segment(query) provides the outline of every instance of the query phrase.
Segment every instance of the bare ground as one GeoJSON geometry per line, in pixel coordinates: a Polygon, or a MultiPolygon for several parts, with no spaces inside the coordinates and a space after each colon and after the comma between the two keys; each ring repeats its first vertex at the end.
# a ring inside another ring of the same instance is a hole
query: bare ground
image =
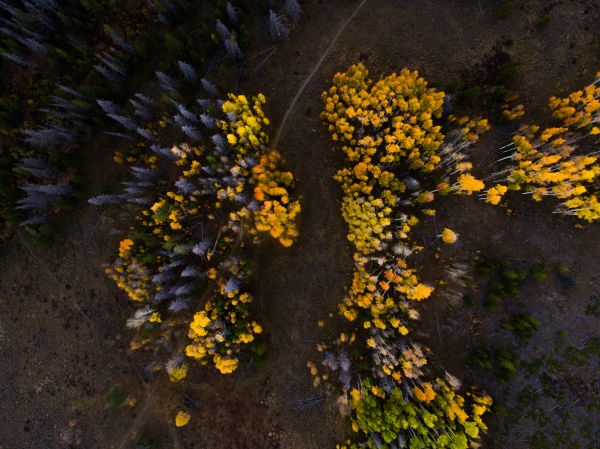
{"type": "MultiPolygon", "coordinates": [[[[302,199],[301,238],[290,250],[264,245],[257,253],[255,293],[260,321],[264,323],[270,349],[265,363],[259,364],[249,358],[236,375],[224,377],[203,369],[192,369],[185,384],[161,385],[153,397],[154,407],[139,423],[161,437],[161,447],[222,449],[235,448],[333,448],[348,429],[331,404],[315,397],[305,360],[314,357],[313,343],[336,334],[331,327],[319,328],[316,322],[334,313],[350,277],[351,255],[339,209],[340,191],[331,176],[344,163],[319,122],[320,94],[335,73],[358,61],[364,62],[376,77],[406,66],[420,71],[428,79],[443,87],[486,60],[499,46],[522,64],[514,87],[535,118],[546,119],[545,105],[548,95],[565,93],[586,83],[600,67],[600,14],[597,1],[517,2],[507,18],[501,20],[496,12],[500,2],[464,0],[455,2],[367,0],[309,83],[290,114],[277,145],[297,178],[297,188],[302,199]],[[171,430],[166,422],[185,401],[194,400],[191,423],[183,429],[171,430]],[[545,29],[536,31],[535,22],[545,14],[552,18],[545,29]]],[[[127,352],[128,337],[122,326],[130,310],[126,300],[104,275],[102,265],[108,263],[119,236],[110,232],[120,224],[83,204],[64,225],[51,248],[35,247],[24,234],[5,245],[0,263],[0,354],[6,362],[0,366],[0,449],[83,447],[88,448],[116,448],[144,402],[143,362],[127,352]],[[122,385],[139,403],[134,407],[108,408],[103,396],[115,385],[122,385]]],[[[441,206],[437,223],[460,232],[462,247],[443,253],[442,262],[426,251],[420,260],[425,279],[434,280],[437,269],[449,256],[468,260],[478,248],[503,251],[508,257],[565,262],[577,273],[577,287],[565,293],[549,279],[542,292],[531,290],[532,308],[542,320],[542,331],[525,350],[529,353],[549,350],[549,335],[560,327],[575,344],[598,331],[597,322],[581,313],[598,282],[596,277],[597,225],[575,230],[573,221],[552,215],[550,207],[515,198],[513,216],[472,199],[456,198],[441,206]]],[[[299,88],[358,1],[305,1],[303,18],[289,40],[239,87],[245,93],[265,92],[269,100],[268,111],[274,124],[280,121],[299,88]]],[[[468,312],[460,307],[451,308],[439,296],[422,307],[424,319],[417,333],[440,357],[440,363],[476,384],[481,384],[510,403],[516,394],[486,379],[469,376],[463,365],[473,337],[469,332],[468,312]],[[442,332],[436,332],[436,318],[442,332]]],[[[485,138],[477,148],[483,164],[492,160],[493,150],[511,134],[509,125],[485,138]]],[[[500,423],[492,426],[490,437],[500,447],[508,447],[500,423]]],[[[421,231],[429,243],[436,232],[428,222],[421,231]]],[[[111,177],[110,164],[101,163],[100,178],[111,177]]],[[[267,46],[265,40],[256,39],[256,51],[267,46]]],[[[91,155],[90,170],[98,156],[91,155]]]]}

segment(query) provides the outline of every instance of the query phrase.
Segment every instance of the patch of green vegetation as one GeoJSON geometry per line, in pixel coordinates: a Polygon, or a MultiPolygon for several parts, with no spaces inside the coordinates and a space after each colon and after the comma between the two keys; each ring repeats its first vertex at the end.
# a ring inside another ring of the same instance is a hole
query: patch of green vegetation
{"type": "MultiPolygon", "coordinates": [[[[548,429],[548,425],[553,422],[559,423],[544,434],[534,431],[521,447],[542,449],[551,446],[579,448],[588,447],[586,442],[595,441],[598,429],[592,429],[592,433],[586,432],[584,423],[573,418],[580,413],[592,416],[600,409],[600,397],[588,388],[578,388],[586,383],[581,373],[589,372],[600,356],[600,337],[590,337],[581,345],[568,345],[565,331],[557,330],[552,347],[545,352],[527,360],[526,353],[502,346],[502,339],[495,339],[473,349],[467,360],[468,366],[481,368],[494,377],[499,384],[509,384],[519,375],[528,380],[529,385],[542,384],[543,392],[536,387],[523,389],[517,398],[518,414],[526,414],[538,428],[548,429]],[[552,397],[557,403],[558,408],[548,411],[544,401],[538,401],[543,396],[552,397]]],[[[504,317],[498,319],[499,327],[513,333],[521,343],[527,343],[540,329],[540,320],[530,314],[525,308],[524,301],[517,301],[523,283],[544,281],[553,276],[565,286],[575,285],[575,281],[570,277],[571,270],[564,264],[558,264],[550,270],[540,263],[528,264],[523,262],[491,258],[484,253],[479,253],[474,270],[479,277],[476,283],[484,288],[482,297],[485,308],[500,311],[504,317]]],[[[512,418],[516,406],[501,402],[501,397],[496,400],[494,410],[502,412],[507,427],[515,423],[512,418]]],[[[600,294],[593,294],[585,310],[590,317],[600,315],[600,294]]],[[[473,297],[478,297],[476,293],[465,292],[465,304],[470,304],[473,297]]]]}
{"type": "Polygon", "coordinates": [[[514,5],[513,4],[513,0],[504,0],[500,5],[497,10],[497,13],[500,18],[506,18],[510,14],[513,9],[514,5]]]}
{"type": "Polygon", "coordinates": [[[128,394],[121,386],[115,386],[105,395],[105,400],[108,405],[113,407],[117,407],[123,404],[127,398],[128,394]]]}
{"type": "MultiPolygon", "coordinates": [[[[523,267],[523,263],[515,264],[508,260],[499,260],[490,258],[484,253],[480,253],[477,257],[474,271],[477,276],[489,279],[483,297],[483,303],[486,310],[490,312],[499,312],[503,301],[509,299],[518,300],[521,296],[521,286],[528,278],[539,282],[548,279],[549,272],[542,263],[537,263],[529,267],[523,267]]],[[[468,306],[472,301],[472,294],[466,294],[465,302],[468,306]]],[[[562,270],[569,270],[565,266],[562,270]]],[[[521,302],[517,304],[522,306],[521,302]]]]}
{"type": "Polygon", "coordinates": [[[497,76],[499,81],[503,84],[513,81],[518,73],[520,67],[520,63],[515,60],[511,60],[501,66],[498,70],[497,76]]]}
{"type": "Polygon", "coordinates": [[[481,87],[477,86],[472,86],[463,90],[460,96],[461,100],[468,103],[474,102],[476,100],[480,97],[482,91],[481,87]]]}
{"type": "Polygon", "coordinates": [[[496,348],[492,349],[487,347],[480,346],[475,348],[468,357],[467,363],[471,366],[479,367],[488,371],[494,371],[494,375],[500,382],[507,383],[515,377],[519,361],[512,353],[505,349],[501,348],[496,348]]]}
{"type": "Polygon", "coordinates": [[[185,46],[181,39],[172,32],[166,32],[164,36],[164,45],[167,51],[172,55],[174,59],[181,59],[187,57],[185,46]]]}
{"type": "Polygon", "coordinates": [[[502,303],[502,297],[496,294],[492,293],[491,293],[487,295],[486,296],[484,300],[484,306],[487,311],[490,312],[494,313],[499,312],[501,303],[502,303]]]}
{"type": "Polygon", "coordinates": [[[544,16],[540,18],[535,22],[535,26],[538,31],[540,31],[546,28],[550,22],[552,17],[548,16],[544,16]]]}
{"type": "Polygon", "coordinates": [[[569,267],[563,263],[559,263],[555,265],[554,269],[560,281],[562,286],[568,288],[576,286],[576,281],[571,277],[569,275],[571,271],[569,267]]]}
{"type": "Polygon", "coordinates": [[[503,417],[507,416],[508,412],[506,405],[500,402],[495,401],[492,407],[493,414],[499,417],[503,417]]]}
{"type": "Polygon", "coordinates": [[[476,366],[487,370],[491,370],[493,368],[491,351],[485,347],[476,347],[471,353],[468,358],[468,364],[472,366],[476,366]]]}
{"type": "Polygon", "coordinates": [[[255,3],[258,3],[260,8],[263,13],[268,13],[271,7],[271,3],[270,0],[259,0],[259,1],[255,3]]]}
{"type": "Polygon", "coordinates": [[[555,267],[555,271],[560,275],[565,275],[571,272],[568,266],[562,263],[558,263],[555,267]]]}
{"type": "Polygon", "coordinates": [[[475,279],[469,276],[463,276],[462,279],[465,285],[466,286],[470,287],[474,287],[476,283],[475,279]]]}
{"type": "Polygon", "coordinates": [[[517,313],[512,315],[510,319],[506,319],[501,322],[501,327],[504,329],[511,330],[521,341],[526,342],[530,340],[533,335],[539,331],[540,323],[538,319],[527,313],[517,313]]]}
{"type": "Polygon", "coordinates": [[[535,359],[531,362],[522,364],[526,367],[526,368],[529,375],[532,376],[538,376],[544,363],[544,357],[540,357],[535,359]]]}
{"type": "Polygon", "coordinates": [[[475,268],[475,273],[480,276],[486,276],[491,274],[496,268],[494,261],[488,259],[484,256],[483,258],[478,258],[475,268]]]}
{"type": "Polygon", "coordinates": [[[260,341],[254,341],[250,346],[250,348],[253,353],[258,364],[264,363],[266,361],[267,353],[267,346],[264,342],[260,341]]]}
{"type": "Polygon", "coordinates": [[[511,353],[509,351],[502,348],[496,349],[495,357],[497,365],[497,376],[499,380],[503,383],[507,383],[511,381],[516,375],[518,363],[518,359],[511,353]]]}
{"type": "Polygon", "coordinates": [[[463,300],[466,305],[470,307],[474,307],[476,304],[476,298],[472,295],[468,294],[464,294],[466,295],[463,295],[463,300]]]}
{"type": "Polygon", "coordinates": [[[140,435],[135,444],[135,449],[158,449],[160,446],[160,438],[147,431],[142,431],[140,435]]]}
{"type": "Polygon", "coordinates": [[[498,87],[490,91],[488,95],[489,100],[494,103],[499,104],[503,104],[505,103],[508,96],[509,96],[509,92],[506,88],[502,87],[498,87]]]}
{"type": "Polygon", "coordinates": [[[519,394],[517,398],[518,401],[521,406],[525,407],[529,405],[537,403],[539,399],[540,393],[530,387],[525,387],[519,394]]]}
{"type": "Polygon", "coordinates": [[[457,92],[461,87],[462,82],[458,79],[454,79],[448,84],[446,88],[446,92],[452,94],[457,92]]]}
{"type": "Polygon", "coordinates": [[[546,449],[554,446],[544,432],[539,430],[535,430],[532,434],[527,440],[528,447],[532,449],[546,449]]]}
{"type": "Polygon", "coordinates": [[[527,271],[514,268],[508,261],[499,261],[487,258],[485,255],[480,255],[477,260],[475,271],[476,275],[489,277],[494,276],[488,283],[487,290],[484,297],[484,307],[490,312],[498,312],[502,303],[505,299],[511,298],[517,300],[520,296],[520,285],[527,279],[527,271]]]}
{"type": "Polygon", "coordinates": [[[571,364],[581,367],[587,365],[591,357],[600,357],[600,338],[591,336],[581,348],[577,348],[572,346],[567,347],[564,353],[564,358],[571,364]]]}
{"type": "Polygon", "coordinates": [[[560,278],[561,285],[566,288],[570,288],[575,286],[576,285],[576,281],[572,278],[567,276],[564,276],[560,278]]]}
{"type": "Polygon", "coordinates": [[[529,273],[532,278],[537,281],[542,281],[546,279],[548,275],[548,271],[546,269],[543,264],[535,264],[529,271],[529,273]]]}
{"type": "MultiPolygon", "coordinates": [[[[550,274],[549,270],[541,263],[530,263],[490,257],[487,253],[479,251],[477,255],[474,270],[476,276],[474,284],[482,286],[483,292],[480,297],[476,292],[466,291],[463,297],[465,305],[475,308],[478,296],[482,299],[484,309],[489,312],[502,312],[503,318],[498,318],[497,324],[500,328],[512,332],[522,344],[528,342],[540,329],[541,321],[526,310],[524,302],[520,300],[522,287],[525,282],[540,282],[546,280],[550,274]]],[[[503,346],[479,346],[473,349],[468,358],[467,362],[470,366],[482,368],[493,373],[497,380],[502,383],[508,383],[517,375],[519,365],[525,367],[527,377],[539,375],[546,364],[546,357],[540,357],[528,362],[519,360],[518,356],[503,346]]],[[[566,273],[569,268],[562,266],[559,271],[566,273]]],[[[559,341],[564,341],[558,336],[559,341]]]]}
{"type": "Polygon", "coordinates": [[[590,301],[587,305],[585,309],[585,314],[589,316],[598,317],[600,317],[600,295],[599,293],[595,293],[590,297],[590,301]]]}

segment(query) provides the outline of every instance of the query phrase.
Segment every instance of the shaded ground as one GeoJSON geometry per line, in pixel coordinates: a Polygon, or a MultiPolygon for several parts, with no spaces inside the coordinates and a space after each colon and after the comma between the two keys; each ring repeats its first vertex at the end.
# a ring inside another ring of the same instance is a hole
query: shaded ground
{"type": "Polygon", "coordinates": [[[436,363],[464,380],[465,384],[477,386],[489,392],[501,407],[492,420],[488,447],[589,447],[597,439],[600,416],[600,389],[596,379],[600,364],[598,340],[600,333],[598,314],[589,312],[600,290],[600,282],[595,261],[597,233],[593,226],[577,229],[573,220],[552,215],[551,205],[512,201],[515,206],[510,216],[500,209],[492,210],[473,198],[452,198],[439,209],[435,222],[429,222],[422,229],[424,239],[430,243],[436,234],[436,228],[450,227],[461,235],[456,247],[442,248],[440,259],[429,268],[433,247],[422,255],[421,270],[426,280],[433,281],[443,277],[443,270],[453,263],[464,263],[476,282],[474,287],[465,289],[464,293],[474,294],[476,307],[468,307],[461,298],[451,301],[446,295],[449,287],[439,286],[435,295],[421,307],[422,321],[417,328],[416,339],[427,344],[436,356],[436,363]],[[484,251],[492,257],[509,261],[516,267],[528,267],[541,262],[548,271],[548,278],[539,282],[527,280],[520,289],[520,300],[504,300],[498,313],[488,312],[483,306],[487,292],[484,278],[474,274],[475,260],[478,250],[484,251]],[[507,349],[518,361],[516,378],[504,384],[493,369],[489,371],[468,365],[469,355],[475,348],[507,349]],[[509,331],[501,328],[500,321],[524,310],[541,321],[540,330],[529,342],[522,342],[509,331]],[[575,284],[567,287],[554,268],[561,264],[569,267],[568,277],[575,284]],[[543,431],[544,439],[531,440],[539,429],[543,431]],[[471,217],[478,217],[475,227],[471,217]]]}
{"type": "MultiPolygon", "coordinates": [[[[345,423],[327,402],[315,398],[305,361],[314,355],[312,342],[334,335],[332,328],[319,329],[316,322],[334,312],[349,281],[351,258],[339,209],[340,191],[331,177],[342,161],[319,122],[320,94],[335,73],[360,60],[376,75],[384,75],[405,66],[419,70],[428,79],[443,87],[488,59],[498,47],[522,64],[513,85],[534,117],[543,118],[547,96],[582,86],[600,66],[600,12],[596,1],[551,2],[529,1],[518,2],[504,19],[496,13],[501,2],[464,0],[453,2],[368,0],[306,89],[282,133],[279,147],[296,177],[303,208],[299,242],[288,250],[265,245],[258,253],[256,296],[259,317],[268,335],[269,354],[263,365],[249,359],[234,377],[217,376],[212,371],[193,369],[185,384],[161,386],[156,395],[154,411],[144,421],[144,426],[163,439],[160,447],[224,449],[229,448],[332,448],[346,430],[345,423]],[[184,402],[192,408],[192,422],[185,428],[170,433],[166,422],[184,402]],[[552,17],[543,29],[535,28],[538,19],[552,17]]],[[[129,359],[124,322],[130,311],[126,300],[104,276],[102,265],[108,262],[118,236],[110,233],[119,226],[83,204],[65,225],[52,248],[26,247],[27,236],[7,243],[0,264],[0,355],[8,362],[0,365],[0,449],[67,447],[66,438],[80,448],[115,448],[139,407],[107,408],[104,395],[117,384],[142,403],[141,371],[144,362],[129,359]]],[[[595,272],[596,226],[575,230],[572,221],[552,216],[550,206],[514,200],[514,216],[471,199],[456,198],[442,206],[437,219],[439,226],[449,226],[461,233],[461,258],[483,247],[495,250],[501,247],[507,256],[562,261],[577,272],[578,286],[564,294],[549,280],[543,295],[532,294],[532,306],[542,320],[542,332],[525,350],[534,352],[548,347],[548,335],[560,326],[575,344],[598,329],[597,321],[580,315],[597,283],[595,272]],[[553,307],[558,297],[566,308],[553,307]]],[[[289,40],[239,87],[245,93],[265,92],[269,100],[267,111],[274,123],[278,123],[297,90],[345,18],[357,3],[344,0],[305,1],[303,18],[289,40]]],[[[450,370],[463,376],[465,358],[471,342],[465,310],[459,307],[451,311],[439,296],[422,307],[424,322],[418,332],[450,370]],[[436,329],[436,315],[441,327],[441,338],[436,329]]],[[[483,140],[478,147],[482,164],[493,159],[492,149],[507,138],[513,129],[508,125],[483,140]]],[[[506,391],[484,378],[468,379],[512,400],[517,392],[506,391]]],[[[437,263],[423,254],[424,279],[431,279],[437,263]]],[[[507,448],[499,423],[489,437],[507,448]]],[[[254,44],[258,52],[268,44],[260,37],[254,44]]],[[[430,226],[422,230],[428,240],[435,234],[430,226]]]]}

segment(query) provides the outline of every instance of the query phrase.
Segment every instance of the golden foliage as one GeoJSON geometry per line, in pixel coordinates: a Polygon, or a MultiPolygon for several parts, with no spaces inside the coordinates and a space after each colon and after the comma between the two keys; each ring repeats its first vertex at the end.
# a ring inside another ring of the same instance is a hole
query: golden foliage
{"type": "Polygon", "coordinates": [[[550,127],[542,129],[538,126],[523,127],[513,139],[514,153],[509,157],[513,162],[504,181],[489,188],[485,199],[492,204],[498,204],[505,193],[509,190],[520,190],[530,195],[536,201],[541,201],[544,196],[553,196],[562,201],[556,212],[578,217],[589,222],[600,219],[600,205],[598,201],[598,191],[597,180],[600,173],[600,165],[596,156],[581,153],[576,142],[587,135],[593,137],[600,134],[597,125],[600,121],[600,85],[596,82],[563,98],[551,97],[549,103],[554,117],[562,122],[562,126],[550,127]]]}

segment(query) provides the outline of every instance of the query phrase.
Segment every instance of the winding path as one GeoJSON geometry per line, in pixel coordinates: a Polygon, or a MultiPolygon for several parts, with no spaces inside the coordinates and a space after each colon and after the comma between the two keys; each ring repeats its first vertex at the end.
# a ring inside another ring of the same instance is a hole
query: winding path
{"type": "Polygon", "coordinates": [[[318,60],[313,68],[297,91],[289,106],[285,112],[280,124],[272,141],[271,145],[272,149],[276,149],[288,118],[293,111],[298,101],[305,89],[319,69],[331,51],[335,46],[339,38],[358,12],[365,4],[369,0],[361,0],[348,18],[343,22],[330,43],[318,60]]]}

